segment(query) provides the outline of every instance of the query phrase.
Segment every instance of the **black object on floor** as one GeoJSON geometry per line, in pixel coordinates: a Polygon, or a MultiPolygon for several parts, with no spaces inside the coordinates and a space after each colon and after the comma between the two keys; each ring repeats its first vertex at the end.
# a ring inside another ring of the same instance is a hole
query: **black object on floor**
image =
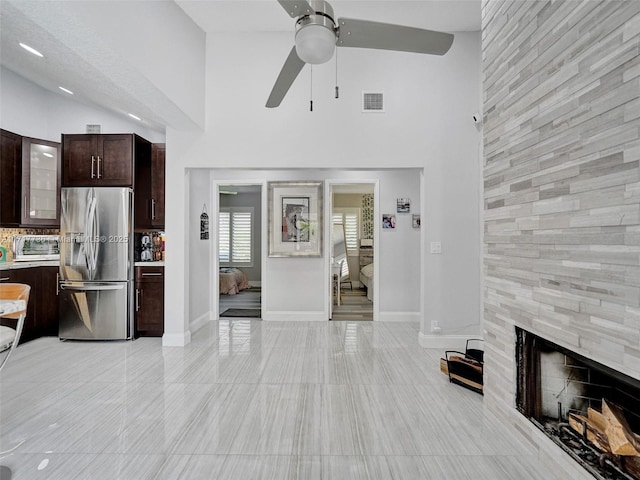
{"type": "Polygon", "coordinates": [[[220,314],[220,317],[233,317],[256,318],[261,318],[261,309],[251,309],[233,308],[229,308],[220,314]]]}

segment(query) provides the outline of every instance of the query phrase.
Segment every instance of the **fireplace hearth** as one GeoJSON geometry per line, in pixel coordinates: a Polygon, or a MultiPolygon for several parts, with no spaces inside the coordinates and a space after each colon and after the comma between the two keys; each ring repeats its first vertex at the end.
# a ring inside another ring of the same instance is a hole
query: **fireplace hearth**
{"type": "Polygon", "coordinates": [[[516,348],[517,384],[516,405],[518,410],[597,479],[602,480],[640,480],[640,453],[634,447],[640,445],[640,403],[640,381],[560,346],[548,340],[516,327],[516,348]],[[629,447],[619,447],[619,441],[626,441],[627,437],[632,441],[629,447]],[[610,442],[607,434],[615,433],[610,442]]]}

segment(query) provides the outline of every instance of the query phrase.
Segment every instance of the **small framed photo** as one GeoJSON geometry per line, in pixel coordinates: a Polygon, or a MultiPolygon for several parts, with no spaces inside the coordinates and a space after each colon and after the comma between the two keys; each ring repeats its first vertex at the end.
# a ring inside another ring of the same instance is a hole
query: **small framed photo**
{"type": "Polygon", "coordinates": [[[409,213],[410,211],[410,204],[411,202],[409,198],[398,198],[397,201],[397,213],[409,213]]]}
{"type": "Polygon", "coordinates": [[[394,214],[383,214],[382,217],[382,228],[385,229],[395,229],[396,227],[396,215],[394,214]]]}
{"type": "Polygon", "coordinates": [[[412,217],[412,227],[416,229],[419,229],[421,225],[421,219],[420,214],[413,214],[412,217]]]}

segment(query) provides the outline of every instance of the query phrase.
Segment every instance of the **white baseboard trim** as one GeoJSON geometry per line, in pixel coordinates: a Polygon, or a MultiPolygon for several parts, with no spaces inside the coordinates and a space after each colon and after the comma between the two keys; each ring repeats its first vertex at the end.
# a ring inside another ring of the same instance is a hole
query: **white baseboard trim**
{"type": "Polygon", "coordinates": [[[212,320],[211,316],[212,318],[211,312],[206,312],[206,313],[195,319],[190,322],[190,330],[191,332],[195,332],[212,320]]]}
{"type": "Polygon", "coordinates": [[[420,321],[421,317],[420,312],[380,312],[378,317],[378,321],[392,322],[397,321],[420,321]]]}
{"type": "Polygon", "coordinates": [[[162,337],[162,345],[165,347],[183,347],[191,342],[191,331],[187,330],[181,334],[179,333],[164,333],[162,337]]]}
{"type": "Polygon", "coordinates": [[[307,311],[277,311],[265,312],[263,309],[262,316],[262,320],[267,321],[329,321],[326,313],[322,311],[311,312],[307,311]]]}
{"type": "Polygon", "coordinates": [[[464,351],[466,344],[466,340],[470,338],[478,338],[471,335],[437,335],[433,334],[427,335],[419,331],[419,345],[425,348],[429,348],[445,350],[453,350],[464,351]]]}

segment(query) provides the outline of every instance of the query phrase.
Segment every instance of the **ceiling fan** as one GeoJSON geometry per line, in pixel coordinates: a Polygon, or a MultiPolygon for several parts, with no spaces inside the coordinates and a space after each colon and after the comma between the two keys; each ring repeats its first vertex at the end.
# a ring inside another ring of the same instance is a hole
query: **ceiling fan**
{"type": "Polygon", "coordinates": [[[285,62],[265,106],[271,108],[279,105],[305,64],[321,64],[330,60],[334,53],[335,47],[352,47],[378,49],[440,55],[444,55],[452,45],[454,36],[452,34],[405,26],[348,18],[338,18],[336,23],[331,5],[326,0],[277,0],[292,18],[297,18],[296,25],[295,44],[285,62]]]}

